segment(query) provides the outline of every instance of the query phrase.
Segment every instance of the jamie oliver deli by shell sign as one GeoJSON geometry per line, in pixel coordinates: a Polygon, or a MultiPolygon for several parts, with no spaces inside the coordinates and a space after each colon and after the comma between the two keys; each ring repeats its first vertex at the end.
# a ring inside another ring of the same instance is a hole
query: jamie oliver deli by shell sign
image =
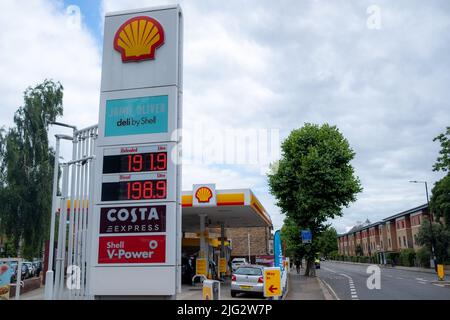
{"type": "Polygon", "coordinates": [[[179,5],[106,14],[105,23],[100,108],[99,113],[99,134],[96,145],[95,202],[92,236],[90,291],[93,296],[174,296],[180,284],[181,274],[181,204],[180,158],[181,140],[178,134],[181,128],[182,86],[182,15],[179,5]]]}

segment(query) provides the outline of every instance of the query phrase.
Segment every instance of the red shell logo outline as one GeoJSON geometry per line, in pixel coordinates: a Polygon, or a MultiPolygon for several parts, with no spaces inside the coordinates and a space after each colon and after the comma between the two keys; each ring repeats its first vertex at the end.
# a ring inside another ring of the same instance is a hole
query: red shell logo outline
{"type": "Polygon", "coordinates": [[[114,38],[114,49],[120,53],[123,62],[136,62],[146,60],[151,60],[155,59],[155,54],[156,50],[163,45],[165,40],[164,31],[160,23],[153,18],[146,16],[138,16],[125,21],[117,31],[114,38]]]}
{"type": "Polygon", "coordinates": [[[196,192],[195,196],[199,203],[209,203],[212,197],[213,197],[213,193],[211,189],[207,187],[200,187],[196,192]]]}

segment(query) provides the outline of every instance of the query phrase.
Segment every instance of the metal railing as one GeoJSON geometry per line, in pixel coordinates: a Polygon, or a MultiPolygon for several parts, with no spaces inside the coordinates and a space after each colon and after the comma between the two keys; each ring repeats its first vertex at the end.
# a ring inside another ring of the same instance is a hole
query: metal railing
{"type": "Polygon", "coordinates": [[[60,164],[55,161],[55,171],[62,167],[62,193],[60,198],[56,197],[55,191],[52,202],[52,221],[56,220],[58,201],[60,205],[55,273],[53,273],[51,260],[53,256],[53,246],[50,247],[49,258],[49,268],[47,272],[49,279],[46,283],[46,299],[87,299],[92,298],[88,295],[89,273],[88,267],[89,247],[88,231],[89,219],[88,213],[93,213],[93,181],[95,161],[95,143],[98,133],[98,126],[97,125],[79,130],[74,129],[73,139],[72,160],[65,163],[60,164]]]}

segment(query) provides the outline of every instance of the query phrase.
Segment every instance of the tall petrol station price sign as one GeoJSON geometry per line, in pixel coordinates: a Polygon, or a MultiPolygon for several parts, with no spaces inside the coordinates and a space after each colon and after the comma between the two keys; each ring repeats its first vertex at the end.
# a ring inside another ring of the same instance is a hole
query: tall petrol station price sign
{"type": "Polygon", "coordinates": [[[181,282],[181,148],[179,132],[181,128],[182,92],[182,14],[179,6],[171,6],[106,14],[105,24],[99,124],[99,136],[97,142],[94,187],[95,203],[90,232],[92,245],[89,284],[91,294],[97,297],[118,296],[174,296],[181,282]]]}

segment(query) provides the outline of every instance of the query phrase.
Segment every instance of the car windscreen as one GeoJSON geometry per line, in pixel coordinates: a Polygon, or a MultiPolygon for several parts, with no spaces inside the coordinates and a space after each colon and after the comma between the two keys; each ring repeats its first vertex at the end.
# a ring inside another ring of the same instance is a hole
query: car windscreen
{"type": "Polygon", "coordinates": [[[262,275],[262,270],[258,268],[244,267],[236,270],[235,274],[241,275],[245,275],[258,276],[262,275]]]}

